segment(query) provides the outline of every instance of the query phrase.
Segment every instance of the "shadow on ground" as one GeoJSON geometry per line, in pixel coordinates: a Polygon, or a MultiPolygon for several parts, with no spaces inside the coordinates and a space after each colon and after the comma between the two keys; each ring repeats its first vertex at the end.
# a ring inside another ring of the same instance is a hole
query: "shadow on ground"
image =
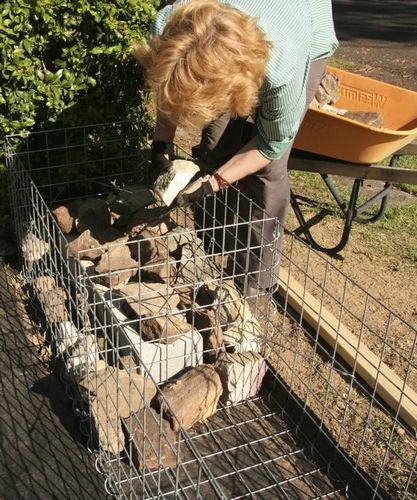
{"type": "Polygon", "coordinates": [[[86,450],[70,401],[65,394],[65,388],[53,373],[49,373],[36,354],[38,348],[31,343],[27,337],[35,333],[35,328],[26,314],[17,292],[12,285],[11,274],[0,261],[0,470],[0,496],[1,500],[32,499],[59,499],[74,498],[84,500],[107,498],[103,487],[104,479],[95,471],[93,459],[86,450]]]}

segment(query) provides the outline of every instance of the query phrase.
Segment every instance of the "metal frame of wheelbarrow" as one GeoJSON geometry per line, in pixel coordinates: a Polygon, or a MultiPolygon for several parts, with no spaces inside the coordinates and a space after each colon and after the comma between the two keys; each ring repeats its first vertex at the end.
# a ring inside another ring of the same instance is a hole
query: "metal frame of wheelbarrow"
{"type": "Polygon", "coordinates": [[[322,219],[319,215],[306,220],[299,202],[300,197],[291,190],[291,204],[300,227],[293,232],[299,235],[303,235],[309,245],[313,248],[331,255],[336,254],[342,250],[348,242],[353,222],[366,223],[376,222],[382,218],[386,211],[391,190],[393,184],[398,183],[417,184],[417,170],[400,168],[396,166],[400,155],[417,155],[417,142],[414,142],[395,152],[391,158],[388,166],[355,164],[317,156],[298,157],[297,153],[292,155],[289,160],[288,167],[291,170],[303,171],[316,173],[320,175],[343,214],[345,220],[340,239],[338,243],[332,247],[324,247],[317,242],[311,233],[310,228],[315,225],[322,219]],[[376,194],[358,206],[358,198],[365,179],[385,181],[383,188],[376,194]],[[330,175],[336,175],[354,178],[349,200],[345,201],[339,193],[330,175]],[[379,203],[379,208],[376,214],[368,217],[362,215],[367,209],[379,203]]]}

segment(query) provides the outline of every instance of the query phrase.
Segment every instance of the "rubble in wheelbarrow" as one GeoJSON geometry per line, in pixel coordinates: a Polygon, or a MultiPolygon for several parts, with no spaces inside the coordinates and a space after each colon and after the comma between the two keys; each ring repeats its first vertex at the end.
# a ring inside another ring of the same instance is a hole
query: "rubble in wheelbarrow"
{"type": "Polygon", "coordinates": [[[370,126],[380,128],[384,126],[383,117],[380,112],[373,111],[351,110],[340,108],[335,105],[340,97],[340,88],[342,84],[341,80],[331,73],[326,72],[323,76],[312,102],[312,105],[326,111],[364,124],[370,126]]]}
{"type": "MultiPolygon", "coordinates": [[[[189,429],[214,415],[219,404],[232,404],[253,397],[260,391],[267,368],[266,362],[262,356],[262,327],[234,280],[207,253],[197,231],[174,223],[168,215],[161,215],[152,193],[143,186],[135,186],[100,197],[72,201],[52,211],[67,239],[68,258],[77,260],[90,280],[97,315],[103,314],[102,324],[106,324],[106,315],[98,304],[106,304],[119,326],[113,333],[114,337],[107,347],[105,339],[79,332],[68,317],[60,317],[56,348],[68,358],[70,369],[89,405],[92,425],[101,447],[112,455],[128,452],[137,468],[173,467],[177,463],[176,446],[178,432],[189,429]]],[[[42,286],[57,289],[56,284],[45,281],[42,286]]]]}

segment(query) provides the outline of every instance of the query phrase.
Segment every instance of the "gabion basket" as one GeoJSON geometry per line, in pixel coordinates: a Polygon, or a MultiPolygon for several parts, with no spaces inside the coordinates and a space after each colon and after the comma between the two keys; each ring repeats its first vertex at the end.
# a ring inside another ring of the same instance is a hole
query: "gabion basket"
{"type": "Polygon", "coordinates": [[[138,123],[125,122],[54,130],[7,138],[7,160],[12,211],[21,251],[22,275],[29,302],[55,355],[62,365],[62,376],[83,429],[109,493],[119,498],[417,498],[416,386],[417,378],[417,330],[292,234],[286,234],[283,249],[274,241],[255,246],[248,235],[272,220],[266,213],[254,223],[249,221],[254,204],[233,187],[219,195],[204,199],[196,209],[175,209],[162,220],[154,203],[146,214],[130,211],[130,232],[113,232],[110,239],[81,248],[73,242],[89,228],[78,213],[78,230],[65,235],[57,216],[57,207],[84,206],[84,214],[90,200],[107,207],[111,224],[125,216],[126,205],[150,195],[141,183],[149,160],[138,123]],[[268,291],[250,292],[261,274],[270,276],[268,291]],[[262,255],[266,251],[273,253],[273,267],[264,269],[262,255]],[[128,260],[121,265],[111,257],[125,253],[128,260]]]}

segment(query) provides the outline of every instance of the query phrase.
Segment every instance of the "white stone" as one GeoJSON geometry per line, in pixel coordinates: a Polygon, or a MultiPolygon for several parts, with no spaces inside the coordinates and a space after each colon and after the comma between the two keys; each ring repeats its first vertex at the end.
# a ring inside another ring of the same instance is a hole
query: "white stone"
{"type": "Polygon", "coordinates": [[[90,333],[83,338],[81,338],[71,351],[71,354],[69,358],[69,362],[70,368],[74,376],[78,379],[85,377],[89,371],[96,371],[98,367],[102,368],[98,362],[100,361],[99,354],[99,348],[95,336],[90,333]]]}
{"type": "Polygon", "coordinates": [[[165,173],[158,177],[153,186],[156,195],[160,197],[167,206],[171,205],[171,204],[181,190],[185,188],[190,181],[199,170],[199,167],[194,162],[187,160],[174,160],[171,168],[165,173]]]}
{"type": "Polygon", "coordinates": [[[21,242],[21,248],[22,254],[25,260],[29,262],[34,262],[38,260],[45,254],[49,251],[49,244],[36,236],[31,231],[27,231],[22,237],[21,242]]]}
{"type": "Polygon", "coordinates": [[[219,357],[215,365],[216,370],[219,374],[223,387],[223,393],[221,397],[221,401],[226,404],[234,404],[257,395],[260,389],[267,367],[265,360],[259,354],[252,352],[245,352],[241,353],[220,353],[219,357]]]}
{"type": "Polygon", "coordinates": [[[79,338],[79,334],[78,330],[75,326],[71,321],[64,321],[57,324],[56,339],[56,346],[58,353],[65,352],[68,348],[73,346],[77,342],[79,338]]]}

